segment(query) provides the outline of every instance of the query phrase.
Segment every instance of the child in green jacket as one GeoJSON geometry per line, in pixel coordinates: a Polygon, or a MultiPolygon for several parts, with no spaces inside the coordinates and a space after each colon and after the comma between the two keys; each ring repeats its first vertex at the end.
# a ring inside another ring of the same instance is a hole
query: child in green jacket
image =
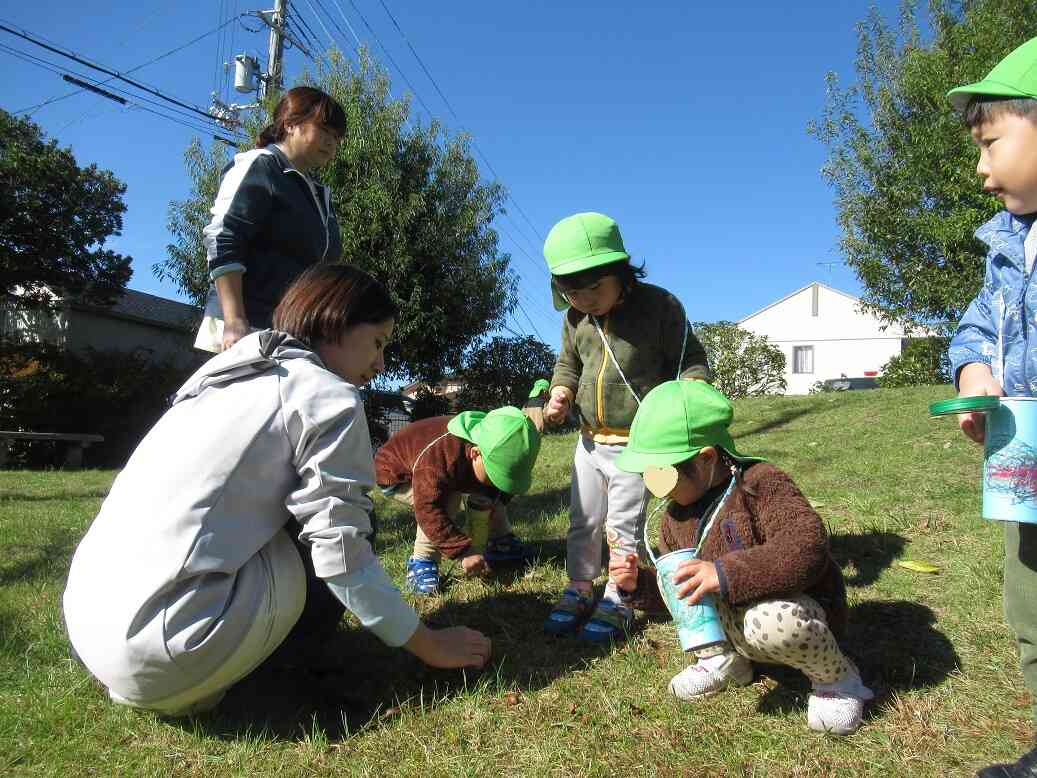
{"type": "Polygon", "coordinates": [[[622,603],[614,580],[607,581],[601,601],[595,604],[593,582],[603,570],[602,549],[603,534],[613,555],[637,554],[648,494],[639,476],[619,470],[614,463],[626,445],[629,429],[641,398],[659,383],[675,377],[709,379],[706,353],[694,334],[680,301],[662,288],[644,283],[644,268],[632,265],[616,222],[603,214],[590,212],[567,217],[553,227],[543,247],[550,272],[555,308],[565,310],[561,349],[551,381],[550,398],[543,417],[547,424],[560,424],[574,410],[581,426],[572,473],[570,526],[567,537],[568,585],[543,625],[548,634],[575,634],[581,639],[602,643],[623,637],[631,624],[633,611],[622,603]]]}

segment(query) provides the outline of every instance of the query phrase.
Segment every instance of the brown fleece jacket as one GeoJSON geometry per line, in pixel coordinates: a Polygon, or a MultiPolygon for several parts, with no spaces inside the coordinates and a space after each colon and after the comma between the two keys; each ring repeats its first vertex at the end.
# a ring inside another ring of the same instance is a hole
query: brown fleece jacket
{"type": "MultiPolygon", "coordinates": [[[[827,534],[820,518],[789,476],[777,467],[761,461],[746,467],[741,483],[731,493],[701,546],[699,558],[715,563],[721,588],[717,596],[732,605],[744,605],[766,598],[808,594],[824,608],[830,629],[839,637],[845,630],[847,605],[845,587],[840,569],[830,554],[827,534]]],[[[664,512],[660,530],[659,551],[664,553],[696,546],[709,510],[726,488],[725,484],[713,489],[691,506],[684,507],[671,502],[664,512]]],[[[646,610],[664,610],[654,570],[641,568],[639,572],[637,590],[623,595],[627,604],[646,610]]]]}
{"type": "Polygon", "coordinates": [[[478,494],[494,501],[501,499],[499,489],[478,482],[467,454],[470,443],[448,432],[447,425],[452,416],[438,416],[410,423],[395,434],[376,452],[374,460],[377,484],[382,487],[411,483],[415,518],[424,532],[445,557],[452,559],[463,557],[471,542],[470,538],[455,525],[447,511],[447,499],[452,493],[478,494]]]}

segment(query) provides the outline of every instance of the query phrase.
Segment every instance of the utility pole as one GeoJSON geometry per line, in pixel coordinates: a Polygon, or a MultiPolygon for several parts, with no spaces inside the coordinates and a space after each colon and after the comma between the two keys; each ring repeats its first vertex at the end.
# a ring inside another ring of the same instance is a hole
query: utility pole
{"type": "Polygon", "coordinates": [[[275,0],[273,10],[270,16],[270,35],[268,61],[268,76],[265,84],[264,97],[277,94],[283,86],[283,47],[284,31],[286,23],[286,0],[275,0]]]}

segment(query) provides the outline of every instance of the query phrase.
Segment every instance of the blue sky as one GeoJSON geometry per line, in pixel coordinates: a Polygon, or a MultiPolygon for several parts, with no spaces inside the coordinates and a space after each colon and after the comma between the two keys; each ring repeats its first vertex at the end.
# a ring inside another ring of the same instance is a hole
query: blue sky
{"type": "MultiPolygon", "coordinates": [[[[553,222],[576,211],[601,210],[619,221],[629,252],[647,264],[648,280],[676,292],[694,320],[739,319],[815,279],[857,295],[861,286],[841,261],[833,195],[819,174],[826,151],[804,128],[823,108],[826,71],[837,71],[844,83],[852,79],[857,25],[874,3],[890,19],[897,9],[894,0],[700,3],[652,2],[637,6],[616,0],[433,3],[395,0],[293,0],[293,12],[306,21],[323,46],[329,42],[320,20],[349,54],[355,44],[342,15],[389,70],[397,96],[409,90],[380,47],[385,45],[424,102],[450,130],[467,130],[513,198],[509,216],[499,220],[501,243],[519,274],[522,308],[508,326],[558,346],[560,319],[551,306],[540,247],[553,222]],[[449,102],[449,109],[406,45],[409,40],[449,102]]],[[[167,203],[189,193],[181,155],[191,138],[202,133],[84,92],[39,109],[31,117],[84,163],[110,169],[128,185],[123,235],[110,241],[114,248],[135,257],[131,288],[176,298],[176,289],[155,279],[150,267],[165,255],[167,203]]],[[[0,19],[115,70],[126,71],[216,28],[229,15],[259,8],[238,0],[187,0],[174,4],[112,3],[87,5],[60,0],[37,0],[5,8],[0,19]]],[[[214,87],[225,89],[218,53],[257,52],[265,62],[268,37],[234,24],[131,76],[205,109],[214,87]]],[[[57,75],[0,50],[4,75],[0,106],[16,112],[72,90],[57,75]]],[[[89,70],[0,31],[0,44],[86,74],[89,70]]],[[[286,52],[287,82],[306,65],[300,51],[286,52]]],[[[427,121],[424,108],[415,100],[416,113],[427,121]]],[[[477,154],[484,176],[491,173],[477,154]]]]}

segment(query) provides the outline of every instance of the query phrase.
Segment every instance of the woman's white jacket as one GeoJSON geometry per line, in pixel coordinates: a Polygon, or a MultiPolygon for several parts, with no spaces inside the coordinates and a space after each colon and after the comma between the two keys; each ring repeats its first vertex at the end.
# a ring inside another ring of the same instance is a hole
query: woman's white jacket
{"type": "Polygon", "coordinates": [[[145,437],[115,481],[96,518],[74,555],[64,598],[64,609],[71,642],[94,675],[107,685],[154,699],[174,693],[207,676],[229,655],[252,623],[246,615],[267,600],[237,572],[294,517],[304,526],[300,537],[311,544],[316,573],[324,579],[379,564],[369,544],[371,503],[366,493],[374,484],[371,447],[362,401],[357,388],[328,371],[309,347],[283,333],[267,330],[248,336],[201,367],[176,394],[172,406],[145,437]]]}

